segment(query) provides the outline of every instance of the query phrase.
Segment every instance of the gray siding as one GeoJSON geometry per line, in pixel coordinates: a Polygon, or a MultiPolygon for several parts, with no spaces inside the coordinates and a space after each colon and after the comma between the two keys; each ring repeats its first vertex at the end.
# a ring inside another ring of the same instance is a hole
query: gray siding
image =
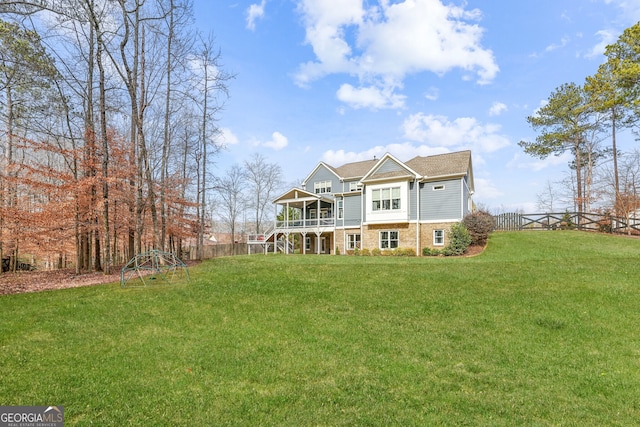
{"type": "Polygon", "coordinates": [[[404,171],[405,171],[405,169],[397,163],[394,161],[390,159],[388,159],[378,168],[373,176],[374,177],[378,174],[382,174],[391,172],[404,171]]]}
{"type": "Polygon", "coordinates": [[[468,175],[464,177],[463,190],[463,212],[464,216],[471,212],[472,207],[469,202],[470,196],[470,192],[468,186],[468,181],[469,177],[468,175]]]}
{"type": "Polygon", "coordinates": [[[415,221],[417,217],[417,195],[416,182],[412,180],[409,184],[409,220],[415,221]]]}
{"type": "Polygon", "coordinates": [[[352,183],[356,183],[360,180],[356,179],[355,180],[345,181],[340,184],[341,186],[342,192],[348,193],[349,191],[350,193],[350,184],[352,183]]]}
{"type": "Polygon", "coordinates": [[[445,181],[436,181],[424,183],[421,189],[420,200],[421,209],[420,210],[420,221],[434,221],[450,219],[461,219],[462,184],[460,180],[447,180],[445,181]],[[434,191],[432,186],[438,186],[443,184],[445,189],[434,191]]]}
{"type": "Polygon", "coordinates": [[[306,183],[306,191],[313,193],[315,192],[314,187],[315,182],[327,181],[331,181],[332,193],[342,192],[342,186],[337,176],[331,171],[324,166],[320,166],[315,172],[308,180],[306,183]]]}
{"type": "Polygon", "coordinates": [[[360,226],[361,222],[361,206],[362,198],[361,194],[356,196],[349,196],[344,198],[344,220],[343,224],[346,226],[360,226]]]}

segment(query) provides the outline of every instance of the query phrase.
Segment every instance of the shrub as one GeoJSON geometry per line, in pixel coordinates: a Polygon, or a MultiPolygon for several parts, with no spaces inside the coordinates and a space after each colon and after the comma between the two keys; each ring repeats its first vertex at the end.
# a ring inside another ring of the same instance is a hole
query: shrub
{"type": "Polygon", "coordinates": [[[404,257],[407,256],[416,256],[416,253],[414,249],[410,248],[397,248],[390,252],[391,255],[396,256],[404,257]]]}
{"type": "Polygon", "coordinates": [[[607,233],[611,233],[612,231],[612,222],[611,213],[609,212],[605,212],[600,220],[598,220],[598,228],[600,232],[607,233]]]}
{"type": "Polygon", "coordinates": [[[438,256],[442,254],[442,252],[438,249],[426,247],[422,249],[422,252],[423,256],[438,256]]]}
{"type": "Polygon", "coordinates": [[[575,225],[572,220],[571,214],[567,211],[563,216],[560,225],[562,230],[571,230],[575,229],[575,225]]]}
{"type": "Polygon", "coordinates": [[[360,255],[363,256],[371,256],[371,253],[369,249],[367,248],[363,248],[362,250],[361,248],[360,255]]]}
{"type": "Polygon", "coordinates": [[[382,255],[382,251],[378,248],[375,248],[371,250],[371,254],[374,256],[378,256],[382,255]]]}
{"type": "Polygon", "coordinates": [[[341,254],[340,252],[340,248],[337,246],[336,245],[335,252],[336,255],[340,255],[341,254]]]}
{"type": "Polygon", "coordinates": [[[485,211],[477,211],[467,215],[463,220],[463,223],[471,237],[471,245],[477,245],[484,246],[488,239],[489,234],[495,229],[495,221],[493,216],[489,213],[485,211]]]}
{"type": "Polygon", "coordinates": [[[354,250],[354,254],[355,256],[359,256],[360,254],[360,249],[357,247],[355,247],[354,250]]]}
{"type": "Polygon", "coordinates": [[[447,256],[454,255],[460,255],[464,254],[472,241],[472,237],[462,221],[452,225],[449,231],[449,243],[445,249],[443,253],[447,256]]]}

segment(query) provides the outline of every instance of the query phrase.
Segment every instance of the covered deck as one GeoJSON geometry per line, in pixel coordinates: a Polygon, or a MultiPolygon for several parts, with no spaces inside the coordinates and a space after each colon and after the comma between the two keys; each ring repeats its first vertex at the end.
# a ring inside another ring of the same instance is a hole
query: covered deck
{"type": "Polygon", "coordinates": [[[330,253],[334,243],[336,220],[334,215],[335,209],[335,199],[319,194],[315,194],[299,188],[293,188],[274,200],[276,208],[276,219],[272,233],[269,237],[275,244],[279,240],[284,240],[285,254],[296,250],[296,245],[300,253],[314,253],[319,254],[330,253]]]}

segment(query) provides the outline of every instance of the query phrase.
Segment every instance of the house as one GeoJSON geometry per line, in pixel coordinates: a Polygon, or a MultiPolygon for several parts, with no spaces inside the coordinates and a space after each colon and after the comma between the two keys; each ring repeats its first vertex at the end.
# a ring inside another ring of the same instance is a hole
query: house
{"type": "Polygon", "coordinates": [[[423,247],[441,247],[447,245],[447,231],[452,224],[461,221],[473,208],[472,196],[474,189],[471,155],[470,150],[424,157],[419,156],[404,162],[387,153],[382,158],[350,163],[337,167],[320,162],[303,181],[301,188],[292,188],[274,201],[278,217],[273,230],[263,239],[281,244],[280,250],[289,253],[293,251],[292,242],[297,241],[299,252],[319,254],[339,253],[343,254],[356,249],[383,250],[398,248],[415,248],[417,254],[421,254],[423,247]]]}

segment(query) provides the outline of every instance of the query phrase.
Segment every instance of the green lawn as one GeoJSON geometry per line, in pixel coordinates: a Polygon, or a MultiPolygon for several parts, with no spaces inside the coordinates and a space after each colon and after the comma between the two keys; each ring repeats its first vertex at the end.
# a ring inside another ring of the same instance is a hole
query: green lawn
{"type": "Polygon", "coordinates": [[[122,290],[118,284],[0,297],[0,405],[64,405],[66,425],[128,426],[283,425],[302,426],[409,425],[564,426],[638,425],[640,421],[640,240],[568,231],[493,234],[486,252],[474,258],[418,258],[275,255],[215,259],[190,269],[191,283],[122,290]]]}

